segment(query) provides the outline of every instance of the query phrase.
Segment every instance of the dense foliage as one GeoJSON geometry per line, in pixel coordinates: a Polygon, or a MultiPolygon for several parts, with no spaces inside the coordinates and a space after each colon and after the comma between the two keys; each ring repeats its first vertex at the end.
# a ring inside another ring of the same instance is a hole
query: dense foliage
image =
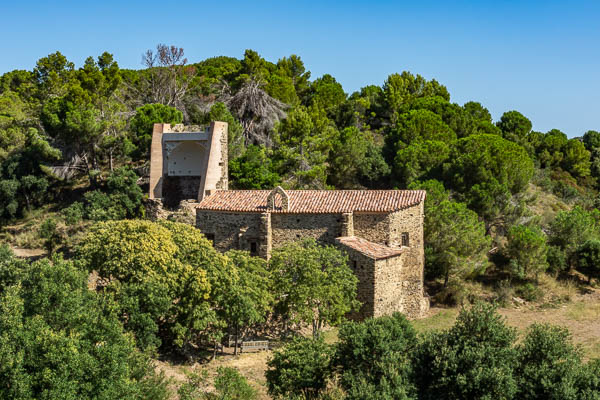
{"type": "Polygon", "coordinates": [[[418,338],[409,322],[400,315],[368,319],[361,322],[347,322],[341,327],[333,358],[327,357],[327,347],[321,342],[305,339],[295,341],[273,355],[266,376],[270,394],[277,396],[312,398],[324,390],[327,378],[332,382],[338,381],[344,390],[343,398],[383,400],[402,399],[424,400],[429,399],[599,399],[600,387],[597,375],[599,360],[583,361],[580,348],[573,344],[567,329],[549,325],[532,325],[521,341],[517,341],[515,329],[508,327],[493,306],[481,303],[461,311],[454,325],[447,330],[435,331],[418,338]]]}
{"type": "MultiPolygon", "coordinates": [[[[123,70],[109,53],[89,58],[78,68],[58,51],[40,59],[32,71],[16,70],[0,75],[0,228],[24,219],[36,246],[74,258],[76,264],[56,258],[32,264],[18,262],[6,255],[0,271],[2,318],[0,352],[2,381],[8,397],[161,398],[164,386],[158,382],[151,394],[146,360],[135,349],[190,352],[212,344],[214,352],[224,336],[245,337],[266,321],[311,324],[316,338],[324,325],[338,325],[348,311],[356,308],[356,280],[339,251],[310,242],[296,243],[274,251],[270,265],[243,252],[217,253],[199,231],[180,223],[143,221],[149,147],[154,122],[205,125],[217,119],[228,123],[230,186],[237,189],[268,189],[278,185],[292,189],[425,189],[425,277],[437,301],[462,303],[468,283],[485,274],[486,280],[533,288],[545,271],[563,277],[577,270],[591,280],[600,277],[600,184],[600,133],[594,129],[572,138],[555,128],[545,133],[534,131],[532,121],[516,110],[505,111],[496,122],[480,102],[452,103],[449,91],[440,82],[406,71],[389,75],[385,81],[350,93],[330,74],[314,78],[296,54],[271,62],[249,49],[240,58],[214,57],[189,65],[180,47],[160,45],[144,54],[143,70],[123,70]],[[96,293],[84,291],[82,271],[94,271],[96,293]],[[116,382],[112,387],[102,383],[105,378],[116,382]],[[86,377],[101,383],[89,385],[86,377]],[[59,314],[66,325],[56,323],[59,314]]],[[[286,373],[272,373],[274,395],[314,397],[323,390],[328,374],[337,372],[347,396],[357,398],[597,398],[599,362],[584,364],[563,331],[536,326],[516,348],[513,334],[491,309],[480,308],[462,314],[454,328],[417,340],[408,324],[397,316],[342,327],[340,345],[331,363],[329,348],[317,340],[296,343],[278,353],[271,366],[290,365],[286,373]],[[320,359],[315,367],[299,356],[320,359]],[[362,367],[345,368],[351,362],[362,367]]],[[[238,382],[234,372],[223,371],[222,380],[238,382]]],[[[6,228],[2,236],[18,242],[6,228]]]]}
{"type": "Polygon", "coordinates": [[[87,274],[74,267],[72,263],[59,258],[38,261],[31,264],[14,259],[7,247],[1,246],[0,254],[0,397],[8,399],[73,399],[77,398],[94,399],[168,399],[166,386],[159,377],[154,376],[149,359],[137,350],[132,336],[126,334],[110,302],[87,288],[87,274]]]}

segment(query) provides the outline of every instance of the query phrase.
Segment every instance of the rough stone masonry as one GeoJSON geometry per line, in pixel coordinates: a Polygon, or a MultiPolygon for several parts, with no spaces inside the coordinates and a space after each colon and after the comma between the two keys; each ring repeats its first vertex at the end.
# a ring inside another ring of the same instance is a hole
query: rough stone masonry
{"type": "Polygon", "coordinates": [[[313,238],[324,244],[336,245],[348,254],[350,266],[359,279],[358,299],[362,304],[361,310],[352,317],[359,318],[386,315],[399,311],[411,318],[422,317],[429,308],[429,300],[424,294],[423,280],[424,258],[423,228],[425,191],[414,190],[288,190],[278,187],[271,190],[227,190],[227,123],[213,122],[206,132],[187,132],[181,125],[173,129],[167,124],[156,124],[154,128],[151,157],[150,197],[168,199],[172,202],[188,198],[196,199],[196,225],[213,243],[218,250],[240,249],[268,259],[272,249],[291,241],[313,238]]]}

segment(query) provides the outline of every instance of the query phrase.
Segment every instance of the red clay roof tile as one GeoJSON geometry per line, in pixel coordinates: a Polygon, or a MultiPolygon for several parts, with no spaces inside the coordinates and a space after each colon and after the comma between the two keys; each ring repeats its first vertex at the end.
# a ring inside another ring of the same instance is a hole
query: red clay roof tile
{"type": "Polygon", "coordinates": [[[347,237],[340,237],[336,238],[336,242],[353,249],[365,255],[370,258],[377,260],[398,256],[403,252],[401,248],[394,248],[372,242],[362,238],[354,236],[349,236],[347,237]]]}
{"type": "Polygon", "coordinates": [[[195,208],[203,210],[243,212],[301,213],[331,213],[354,212],[393,212],[419,204],[425,199],[425,191],[421,190],[286,190],[289,197],[289,205],[287,210],[282,209],[280,197],[276,198],[274,209],[267,209],[267,198],[271,192],[270,190],[220,190],[205,198],[195,208]]]}

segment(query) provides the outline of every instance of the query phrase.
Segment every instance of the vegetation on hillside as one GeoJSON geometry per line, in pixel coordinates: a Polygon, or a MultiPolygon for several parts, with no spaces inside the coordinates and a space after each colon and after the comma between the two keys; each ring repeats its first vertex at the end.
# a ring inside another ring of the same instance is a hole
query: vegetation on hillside
{"type": "MultiPolygon", "coordinates": [[[[348,94],[332,75],[313,78],[297,54],[271,63],[250,49],[239,59],[221,56],[190,64],[179,47],[160,45],[144,54],[144,69],[123,70],[108,52],[89,58],[78,68],[58,51],[40,59],[32,71],[17,70],[0,75],[0,239],[21,247],[44,247],[50,257],[36,262],[18,261],[7,247],[0,247],[0,360],[0,393],[9,398],[165,398],[165,380],[150,369],[150,356],[175,354],[193,358],[206,351],[214,357],[222,340],[231,334],[237,343],[244,335],[294,331],[311,324],[313,339],[297,339],[272,357],[268,388],[273,396],[335,397],[325,376],[335,377],[347,398],[598,398],[598,381],[589,374],[599,369],[596,361],[585,364],[562,329],[535,326],[521,344],[492,310],[482,306],[462,314],[453,329],[417,338],[410,325],[399,316],[342,325],[339,344],[333,350],[321,337],[322,326],[342,324],[346,313],[356,308],[356,280],[340,251],[311,242],[295,243],[275,251],[270,264],[242,252],[217,253],[199,230],[176,222],[153,223],[144,219],[144,194],[152,126],[156,122],[204,125],[218,119],[229,123],[229,169],[232,189],[267,189],[278,185],[294,189],[427,189],[425,228],[426,282],[433,301],[461,305],[481,296],[504,304],[519,296],[530,302],[545,295],[541,287],[550,275],[561,280],[584,274],[578,285],[593,284],[600,275],[600,132],[591,130],[571,139],[557,129],[536,133],[529,118],[511,109],[496,121],[478,101],[456,104],[443,84],[406,71],[390,75],[385,81],[348,94]],[[482,295],[471,288],[484,284],[495,292],[482,295]],[[90,273],[92,290],[86,289],[90,273]]],[[[251,397],[256,394],[234,371],[222,370],[215,384],[216,392],[204,391],[204,378],[192,375],[179,394],[182,398],[251,397]]]]}

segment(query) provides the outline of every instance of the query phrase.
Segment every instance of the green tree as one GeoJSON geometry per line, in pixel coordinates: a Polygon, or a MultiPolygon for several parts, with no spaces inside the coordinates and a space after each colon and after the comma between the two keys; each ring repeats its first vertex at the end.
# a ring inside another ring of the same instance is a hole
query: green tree
{"type": "Polygon", "coordinates": [[[571,343],[570,335],[567,329],[556,326],[535,324],[530,327],[522,343],[516,347],[517,361],[517,366],[514,373],[517,381],[518,391],[515,398],[527,400],[548,399],[574,400],[580,398],[578,380],[582,369],[581,351],[571,343]]]}
{"type": "Polygon", "coordinates": [[[290,78],[291,78],[296,92],[298,96],[302,96],[309,87],[310,71],[307,71],[302,60],[299,56],[292,54],[289,58],[284,57],[277,62],[277,66],[280,71],[290,78]]]}
{"type": "Polygon", "coordinates": [[[394,174],[401,186],[405,187],[417,180],[421,180],[438,177],[440,176],[443,163],[447,161],[451,150],[450,146],[446,142],[435,140],[429,140],[421,141],[419,140],[398,151],[395,157],[393,167],[394,174]]]}
{"type": "Polygon", "coordinates": [[[526,139],[532,128],[532,122],[522,114],[517,111],[508,111],[503,114],[497,124],[498,128],[502,131],[502,136],[506,139],[522,145],[526,143],[526,139]]]}
{"type": "Polygon", "coordinates": [[[239,156],[244,152],[245,148],[242,125],[235,118],[227,108],[225,104],[221,102],[216,102],[211,108],[204,123],[209,123],[213,121],[222,121],[228,123],[228,159],[232,160],[239,156]]]}
{"type": "Polygon", "coordinates": [[[273,152],[263,146],[255,145],[250,145],[240,157],[234,159],[229,162],[229,173],[231,186],[235,189],[266,189],[278,186],[281,181],[281,177],[274,171],[275,167],[270,156],[273,152]]]}
{"type": "Polygon", "coordinates": [[[4,272],[0,278],[0,376],[0,397],[8,399],[54,398],[69,399],[82,398],[106,399],[110,398],[131,399],[167,399],[169,394],[163,379],[155,375],[149,359],[137,350],[132,337],[124,332],[111,304],[87,287],[88,276],[70,263],[57,257],[51,261],[46,259],[30,264],[9,259],[0,262],[4,272]]]}
{"type": "Polygon", "coordinates": [[[310,339],[298,337],[282,349],[274,352],[272,358],[267,362],[268,368],[265,374],[269,394],[275,398],[289,399],[299,395],[306,400],[317,399],[320,393],[326,388],[329,378],[332,374],[330,363],[332,355],[332,348],[320,339],[310,339]]]}
{"type": "Polygon", "coordinates": [[[287,186],[300,189],[325,188],[327,176],[326,172],[327,166],[326,162],[336,140],[339,134],[333,122],[327,118],[324,109],[316,107],[306,108],[300,106],[290,111],[287,117],[277,127],[274,143],[278,146],[275,154],[278,164],[278,169],[281,176],[286,176],[287,186]]]}
{"type": "Polygon", "coordinates": [[[600,147],[600,132],[592,130],[590,130],[585,133],[583,137],[583,142],[585,146],[586,149],[591,152],[592,150],[600,147]]]}
{"type": "Polygon", "coordinates": [[[600,275],[600,240],[594,239],[588,239],[577,248],[576,253],[576,260],[577,270],[579,271],[588,277],[588,283],[593,278],[599,279],[600,275]]]}
{"type": "Polygon", "coordinates": [[[139,157],[145,157],[149,154],[151,141],[152,137],[153,127],[155,123],[160,123],[177,124],[183,122],[183,114],[176,108],[157,103],[155,104],[147,104],[136,109],[136,113],[130,122],[130,129],[133,135],[132,139],[133,143],[138,149],[139,157]]]}
{"type": "Polygon", "coordinates": [[[233,278],[229,293],[225,299],[225,303],[221,305],[225,319],[229,327],[234,329],[235,335],[235,346],[234,353],[237,354],[239,336],[248,326],[265,321],[273,303],[273,297],[271,289],[272,285],[269,273],[266,267],[266,261],[260,258],[251,256],[246,252],[235,250],[230,250],[226,254],[235,268],[229,271],[233,278]]]}
{"type": "Polygon", "coordinates": [[[414,75],[409,72],[405,71],[400,74],[396,73],[388,76],[383,86],[383,97],[389,113],[406,110],[410,102],[414,99],[419,97],[434,96],[438,96],[448,101],[450,100],[450,95],[445,86],[438,83],[435,79],[428,81],[420,75],[414,75]]]}
{"type": "Polygon", "coordinates": [[[373,135],[369,132],[364,132],[355,127],[348,127],[340,131],[338,139],[334,141],[332,150],[329,154],[328,171],[328,180],[332,185],[338,189],[347,189],[359,187],[361,183],[370,181],[376,182],[389,172],[389,168],[382,156],[380,150],[374,142],[373,135]]]}
{"type": "Polygon", "coordinates": [[[591,172],[590,169],[591,165],[590,156],[591,158],[590,152],[586,149],[584,144],[579,139],[572,139],[568,141],[564,151],[564,157],[562,161],[562,165],[564,169],[576,177],[584,177],[589,176],[591,172]]]}
{"type": "Polygon", "coordinates": [[[313,337],[318,337],[324,324],[335,325],[339,324],[346,313],[357,309],[359,304],[356,298],[357,279],[347,264],[347,258],[336,247],[319,245],[312,239],[307,239],[301,242],[289,243],[273,251],[269,266],[273,275],[276,297],[288,318],[295,322],[312,323],[313,337]]]}
{"type": "Polygon", "coordinates": [[[576,205],[572,210],[559,212],[551,222],[549,228],[549,244],[555,246],[564,252],[567,263],[565,267],[571,268],[575,261],[575,254],[578,246],[590,239],[598,238],[598,218],[580,207],[576,205]]]}
{"type": "Polygon", "coordinates": [[[511,272],[520,278],[528,278],[532,276],[537,280],[539,273],[543,272],[547,269],[548,265],[546,258],[547,248],[546,241],[546,237],[539,227],[534,226],[532,227],[524,225],[515,225],[510,228],[508,232],[507,254],[511,260],[510,264],[511,268],[511,272]]]}
{"type": "Polygon", "coordinates": [[[453,327],[447,330],[428,334],[419,345],[415,355],[414,367],[415,371],[414,375],[419,392],[419,399],[427,400],[432,399],[444,400],[457,399],[513,399],[518,389],[516,380],[513,374],[516,355],[512,346],[516,337],[514,329],[506,326],[502,318],[491,305],[480,303],[469,309],[462,309],[453,327]]]}
{"type": "Polygon", "coordinates": [[[165,346],[180,348],[190,343],[200,344],[206,332],[215,319],[214,311],[210,309],[209,298],[214,293],[206,270],[221,268],[225,269],[226,259],[212,248],[211,244],[199,232],[194,236],[184,224],[170,223],[166,226],[148,221],[125,220],[102,222],[94,225],[76,250],[76,255],[85,269],[97,271],[98,275],[109,282],[104,291],[114,296],[121,308],[121,314],[126,324],[139,337],[144,337],[149,345],[157,344],[159,338],[165,346]]]}
{"type": "Polygon", "coordinates": [[[534,172],[533,162],[523,147],[495,135],[474,135],[460,139],[455,143],[448,162],[444,167],[446,180],[451,188],[457,191],[459,195],[459,199],[465,201],[467,205],[485,219],[488,226],[498,223],[498,219],[506,218],[507,214],[510,214],[511,196],[517,194],[526,188],[534,172]]]}
{"type": "Polygon", "coordinates": [[[347,96],[343,89],[341,84],[336,81],[334,77],[328,74],[326,74],[311,83],[310,87],[307,93],[307,101],[305,102],[306,106],[316,106],[325,109],[329,116],[332,116],[331,112],[337,107],[345,101],[347,96]]]}
{"type": "Polygon", "coordinates": [[[549,167],[554,168],[560,165],[564,157],[564,152],[568,143],[568,138],[564,133],[556,129],[553,129],[545,134],[542,142],[537,151],[537,156],[542,167],[549,167]]]}
{"type": "Polygon", "coordinates": [[[416,392],[412,379],[412,355],[416,349],[417,339],[414,329],[408,320],[397,312],[391,316],[367,319],[361,322],[347,322],[342,325],[338,335],[339,341],[336,346],[335,363],[341,372],[341,384],[347,394],[347,399],[415,399],[416,392]]]}
{"type": "Polygon", "coordinates": [[[462,284],[462,280],[476,277],[488,267],[487,254],[491,244],[491,238],[485,234],[485,227],[475,212],[468,209],[464,203],[460,203],[449,199],[449,195],[440,181],[431,180],[424,182],[415,182],[410,188],[427,190],[427,197],[425,203],[425,216],[424,235],[425,247],[427,255],[425,271],[427,278],[432,279],[443,277],[445,288],[450,283],[454,286],[462,284]]]}
{"type": "Polygon", "coordinates": [[[386,144],[389,148],[388,151],[396,152],[405,146],[419,140],[424,141],[424,140],[441,141],[445,143],[449,143],[456,139],[456,133],[446,125],[440,116],[428,110],[420,109],[398,114],[395,123],[391,127],[386,137],[386,144]]]}

